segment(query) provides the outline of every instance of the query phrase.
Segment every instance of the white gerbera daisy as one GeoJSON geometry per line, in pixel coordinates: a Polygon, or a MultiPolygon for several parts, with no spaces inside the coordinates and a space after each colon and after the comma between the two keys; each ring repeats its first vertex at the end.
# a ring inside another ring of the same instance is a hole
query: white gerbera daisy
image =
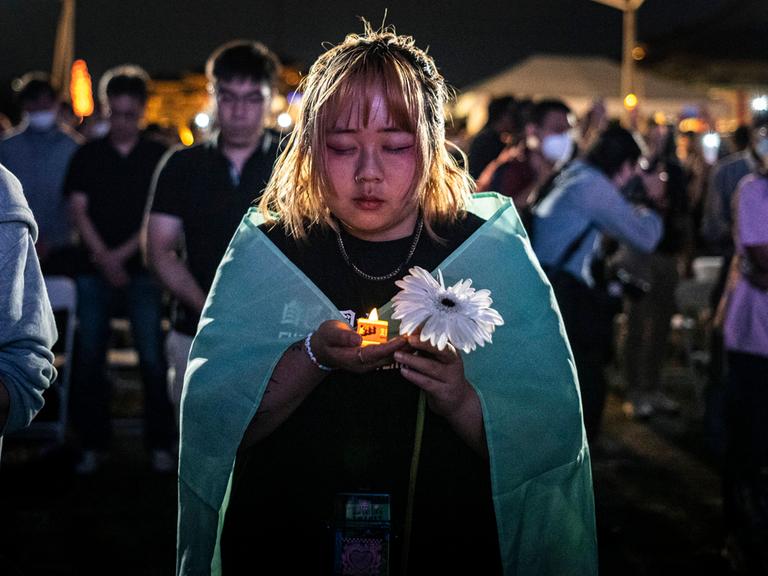
{"type": "Polygon", "coordinates": [[[496,327],[505,324],[499,313],[490,307],[493,302],[488,289],[476,290],[471,287],[472,279],[461,280],[446,289],[442,273],[438,268],[438,281],[434,279],[428,271],[420,267],[414,267],[409,270],[409,274],[395,283],[401,290],[393,299],[394,311],[392,318],[401,320],[400,334],[411,334],[421,325],[420,341],[428,341],[442,351],[448,343],[467,353],[476,349],[477,345],[484,346],[485,342],[492,342],[492,334],[496,327]]]}

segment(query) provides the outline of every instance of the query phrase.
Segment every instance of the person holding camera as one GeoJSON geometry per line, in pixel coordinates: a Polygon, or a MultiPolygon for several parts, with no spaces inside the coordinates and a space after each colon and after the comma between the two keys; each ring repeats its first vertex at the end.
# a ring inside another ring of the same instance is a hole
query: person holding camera
{"type": "MultiPolygon", "coordinates": [[[[610,126],[602,132],[583,158],[574,161],[556,178],[552,191],[534,209],[532,242],[534,251],[553,285],[577,366],[581,388],[585,426],[590,443],[597,439],[605,399],[606,383],[603,371],[611,353],[613,317],[621,308],[621,294],[615,290],[617,284],[606,279],[604,239],[610,237],[645,253],[653,253],[662,235],[664,223],[657,211],[642,205],[632,204],[620,191],[636,174],[641,151],[632,134],[619,126],[610,126]]],[[[656,174],[646,174],[648,196],[655,205],[663,206],[663,189],[653,183],[659,179],[656,174]]]]}

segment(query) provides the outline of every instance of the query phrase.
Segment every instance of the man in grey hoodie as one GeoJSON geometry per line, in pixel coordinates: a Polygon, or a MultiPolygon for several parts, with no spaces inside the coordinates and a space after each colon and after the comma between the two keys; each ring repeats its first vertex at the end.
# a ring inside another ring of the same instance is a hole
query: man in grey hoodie
{"type": "Polygon", "coordinates": [[[56,327],[34,247],[37,236],[37,227],[23,194],[21,183],[0,164],[0,451],[3,434],[20,429],[28,425],[43,405],[43,392],[56,377],[51,348],[57,337],[56,327]]]}

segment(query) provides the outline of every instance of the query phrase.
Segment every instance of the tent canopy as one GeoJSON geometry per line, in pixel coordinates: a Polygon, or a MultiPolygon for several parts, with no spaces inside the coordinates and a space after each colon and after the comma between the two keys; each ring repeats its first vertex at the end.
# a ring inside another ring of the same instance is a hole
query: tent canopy
{"type": "MultiPolygon", "coordinates": [[[[606,58],[585,56],[555,55],[533,55],[516,65],[466,89],[465,92],[476,91],[486,92],[493,97],[511,93],[535,97],[554,96],[567,97],[609,98],[620,97],[621,69],[619,64],[606,58]]],[[[635,70],[636,90],[641,96],[654,99],[683,99],[687,101],[707,98],[707,89],[664,78],[642,70],[635,70]]]]}
{"type": "MultiPolygon", "coordinates": [[[[485,121],[487,104],[492,98],[510,94],[523,98],[558,98],[563,100],[578,114],[584,114],[596,99],[604,100],[609,116],[618,117],[622,111],[621,78],[621,65],[604,57],[538,54],[532,56],[505,70],[463,90],[457,101],[454,113],[457,117],[466,117],[468,130],[472,133],[479,129],[485,121]]],[[[714,101],[710,96],[708,87],[693,85],[665,78],[647,71],[635,70],[635,90],[639,97],[642,111],[649,113],[659,111],[674,117],[684,108],[692,106],[701,107],[706,106],[717,115],[728,114],[728,110],[712,110],[723,107],[723,103],[714,101]]]]}

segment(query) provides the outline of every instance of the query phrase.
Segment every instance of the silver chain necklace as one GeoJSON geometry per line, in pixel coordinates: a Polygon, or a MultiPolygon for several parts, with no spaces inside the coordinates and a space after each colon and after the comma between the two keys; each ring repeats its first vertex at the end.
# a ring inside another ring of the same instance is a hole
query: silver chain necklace
{"type": "Polygon", "coordinates": [[[415,251],[418,244],[423,227],[423,220],[420,214],[417,221],[413,242],[411,245],[408,253],[404,261],[393,271],[387,274],[379,276],[371,275],[363,271],[351,261],[343,243],[340,232],[336,231],[337,243],[342,256],[346,264],[359,276],[370,281],[382,281],[390,279],[396,276],[410,261],[415,251]]]}

